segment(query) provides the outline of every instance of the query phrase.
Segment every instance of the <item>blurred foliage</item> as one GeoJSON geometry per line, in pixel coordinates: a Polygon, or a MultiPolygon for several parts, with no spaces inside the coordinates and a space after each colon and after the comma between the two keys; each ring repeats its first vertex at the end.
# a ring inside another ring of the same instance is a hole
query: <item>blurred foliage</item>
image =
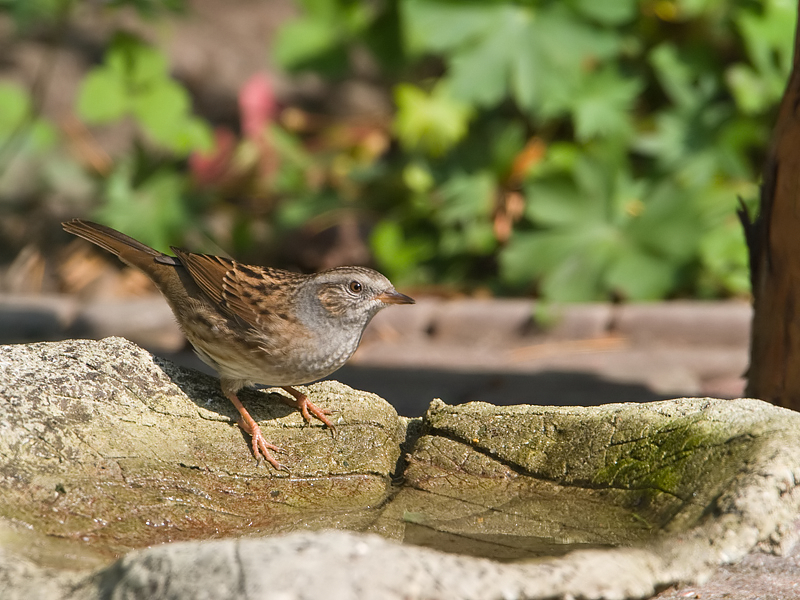
{"type": "MultiPolygon", "coordinates": [[[[608,0],[457,2],[442,0],[403,0],[378,4],[308,0],[302,17],[285,28],[275,54],[287,70],[314,70],[332,79],[348,71],[348,48],[366,49],[394,81],[396,151],[383,157],[387,170],[399,173],[402,187],[391,190],[392,204],[365,198],[365,203],[383,210],[371,240],[378,263],[396,280],[406,283],[444,282],[486,284],[502,292],[533,291],[553,301],[620,299],[639,300],[687,295],[713,297],[748,293],[747,254],[735,213],[737,195],[752,204],[757,198],[756,182],[777,105],[791,67],[796,4],[785,1],[608,0]],[[397,31],[384,46],[375,45],[375,29],[397,31]]],[[[386,196],[385,183],[375,182],[372,197],[386,196]]]]}
{"type": "Polygon", "coordinates": [[[114,121],[130,115],[153,142],[177,155],[185,155],[197,149],[210,150],[212,144],[210,130],[206,122],[191,114],[189,93],[184,88],[169,76],[167,61],[162,53],[129,35],[118,34],[108,49],[103,66],[92,69],[83,79],[76,106],[77,113],[87,124],[98,124],[114,121]]]}
{"type": "MultiPolygon", "coordinates": [[[[31,36],[50,40],[52,45],[31,77],[27,88],[20,83],[0,83],[0,208],[34,212],[48,198],[62,210],[54,210],[68,217],[86,211],[89,206],[98,206],[92,216],[162,248],[178,239],[191,211],[187,206],[193,199],[186,192],[188,179],[179,161],[195,150],[212,147],[210,125],[191,114],[189,92],[170,76],[165,55],[135,37],[120,30],[109,44],[102,64],[84,73],[74,105],[78,120],[55,124],[42,115],[41,106],[55,62],[54,52],[77,13],[91,7],[73,0],[0,0],[0,14],[11,16],[19,41],[31,36]],[[127,155],[113,162],[87,135],[87,126],[119,122],[132,119],[141,135],[127,155]]],[[[96,9],[114,10],[132,7],[142,18],[151,19],[183,10],[183,0],[116,0],[96,9]]]]}
{"type": "MultiPolygon", "coordinates": [[[[0,202],[9,197],[20,165],[63,165],[40,171],[38,193],[64,179],[48,174],[84,168],[84,187],[93,189],[95,217],[159,247],[180,242],[182,235],[200,230],[239,255],[257,243],[275,252],[300,229],[321,231],[354,216],[367,231],[374,261],[399,285],[482,286],[499,293],[533,293],[552,301],[626,300],[743,295],[749,291],[747,252],[735,212],[737,196],[754,205],[763,153],[792,62],[796,5],[785,0],[550,0],[467,2],[442,0],[301,0],[302,16],[282,26],[273,49],[275,59],[288,72],[312,71],[334,83],[359,77],[379,84],[396,107],[392,121],[364,118],[336,119],[277,104],[269,78],[256,74],[239,92],[240,124],[212,126],[193,113],[189,93],[171,74],[164,54],[139,39],[121,31],[108,43],[102,63],[86,73],[74,104],[80,120],[89,127],[128,120],[139,133],[129,154],[100,167],[57,154],[62,131],[41,117],[35,89],[0,84],[0,202]],[[223,220],[225,232],[212,224],[223,220]]],[[[21,33],[35,27],[57,27],[81,4],[68,0],[0,0],[0,11],[11,15],[21,33]]],[[[149,19],[184,8],[177,0],[120,0],[105,7],[128,6],[149,19]]]]}

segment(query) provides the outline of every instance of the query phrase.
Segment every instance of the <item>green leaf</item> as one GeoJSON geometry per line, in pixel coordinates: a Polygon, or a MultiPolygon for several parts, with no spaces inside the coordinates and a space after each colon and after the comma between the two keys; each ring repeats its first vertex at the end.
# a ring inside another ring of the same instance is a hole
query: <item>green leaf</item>
{"type": "Polygon", "coordinates": [[[585,220],[588,209],[592,208],[593,200],[578,191],[573,179],[565,174],[531,181],[525,188],[526,204],[526,214],[533,222],[545,226],[553,226],[575,224],[585,220]]]}
{"type": "Polygon", "coordinates": [[[531,288],[541,275],[552,271],[569,258],[577,243],[579,248],[583,246],[583,240],[579,239],[579,235],[574,232],[557,231],[515,233],[501,252],[499,256],[502,279],[513,286],[521,288],[531,288]]]}
{"type": "MultiPolygon", "coordinates": [[[[510,71],[510,87],[508,95],[514,98],[518,105],[532,113],[541,110],[541,117],[546,118],[545,101],[547,94],[560,95],[553,82],[558,81],[553,77],[552,68],[542,60],[536,39],[532,37],[524,36],[520,43],[520,50],[515,59],[515,68],[510,71]]],[[[556,102],[555,113],[560,111],[561,103],[556,102]]],[[[562,87],[569,87],[569,83],[564,83],[562,87]]]]}
{"type": "Polygon", "coordinates": [[[468,222],[478,219],[488,220],[493,206],[495,187],[494,179],[490,173],[484,171],[474,174],[459,173],[451,177],[439,190],[443,201],[438,212],[437,220],[443,224],[448,224],[468,222]]]}
{"type": "Polygon", "coordinates": [[[601,265],[592,264],[593,260],[589,258],[582,259],[572,254],[568,260],[562,263],[555,269],[542,278],[540,288],[542,296],[551,302],[564,303],[593,301],[601,299],[600,294],[599,277],[601,265]]]}
{"type": "Polygon", "coordinates": [[[592,65],[614,57],[621,49],[620,38],[611,32],[576,19],[562,5],[556,4],[538,14],[528,38],[528,56],[519,55],[515,77],[522,77],[525,68],[529,79],[537,78],[539,82],[539,90],[529,103],[517,92],[517,102],[530,111],[541,111],[542,116],[555,116],[568,109],[579,90],[592,65]]]}
{"type": "Polygon", "coordinates": [[[118,77],[115,72],[105,68],[100,68],[91,71],[85,76],[80,85],[76,109],[79,116],[88,123],[106,123],[121,118],[129,109],[129,97],[123,80],[118,77]]]}
{"type": "Polygon", "coordinates": [[[394,6],[383,3],[372,3],[337,1],[307,2],[303,3],[305,15],[282,26],[277,35],[273,50],[275,61],[285,69],[292,70],[307,68],[329,75],[334,75],[344,71],[349,64],[348,55],[352,45],[367,45],[377,49],[386,46],[397,48],[397,44],[385,39],[391,33],[397,34],[396,29],[391,27],[391,17],[387,20],[386,15],[392,15],[394,6]],[[380,40],[370,39],[375,27],[382,27],[384,35],[380,40]]]}
{"type": "Polygon", "coordinates": [[[749,58],[760,75],[769,81],[770,85],[778,85],[776,100],[780,97],[785,79],[791,68],[794,54],[794,33],[797,21],[797,7],[792,3],[782,0],[765,0],[760,7],[742,6],[738,12],[736,23],[745,43],[749,58]]]}
{"type": "Polygon", "coordinates": [[[500,258],[501,274],[504,280],[516,287],[528,287],[537,281],[543,298],[553,301],[587,301],[620,296],[631,299],[650,299],[663,296],[676,287],[679,272],[696,253],[697,244],[704,226],[692,204],[691,196],[668,181],[656,186],[634,177],[625,155],[610,147],[598,148],[595,156],[585,154],[573,160],[560,160],[561,169],[531,178],[526,186],[526,216],[542,230],[513,236],[500,258]]]}
{"type": "Polygon", "coordinates": [[[699,188],[705,187],[721,176],[752,176],[742,166],[750,149],[743,146],[753,134],[748,134],[740,138],[726,133],[741,130],[742,121],[738,120],[732,103],[717,99],[721,89],[719,76],[705,66],[693,65],[690,55],[679,54],[674,47],[662,46],[658,61],[674,66],[660,69],[665,73],[674,69],[674,73],[661,77],[675,103],[654,115],[655,129],[650,134],[640,136],[635,145],[639,151],[656,157],[659,168],[672,174],[673,178],[686,187],[699,188]],[[701,68],[698,72],[693,71],[692,67],[701,68]]]}
{"type": "Polygon", "coordinates": [[[721,291],[728,294],[745,295],[751,291],[751,286],[749,274],[749,257],[740,223],[735,219],[730,219],[725,223],[713,228],[703,236],[699,246],[700,259],[704,270],[704,286],[712,288],[708,291],[716,296],[721,291]]]}
{"type": "Polygon", "coordinates": [[[449,82],[454,96],[467,103],[485,106],[492,106],[498,102],[506,95],[513,66],[514,57],[536,49],[528,47],[526,41],[531,33],[529,23],[533,14],[527,9],[508,6],[503,6],[501,11],[495,17],[496,24],[486,23],[482,36],[471,43],[467,44],[451,57],[449,82]]]}
{"type": "MultiPolygon", "coordinates": [[[[601,286],[602,277],[613,251],[613,245],[607,243],[591,243],[589,248],[584,247],[584,251],[575,251],[571,252],[551,270],[542,276],[541,289],[543,295],[550,300],[556,302],[582,302],[603,299],[603,290],[601,286]]],[[[571,242],[573,250],[580,249],[582,240],[575,240],[571,242]]]]}
{"type": "Polygon", "coordinates": [[[132,110],[142,127],[151,139],[177,153],[187,153],[194,148],[186,146],[192,141],[192,133],[201,133],[197,127],[197,122],[190,119],[188,93],[179,85],[169,80],[163,80],[153,84],[132,98],[132,110]]]}
{"type": "Polygon", "coordinates": [[[29,97],[25,90],[15,85],[7,84],[0,84],[0,138],[7,136],[15,131],[26,119],[30,118],[32,109],[29,97]]]}
{"type": "Polygon", "coordinates": [[[432,257],[435,251],[431,244],[422,238],[412,239],[406,239],[403,229],[396,221],[387,219],[379,222],[374,228],[370,237],[370,245],[377,261],[383,271],[396,283],[414,281],[416,277],[414,272],[420,263],[432,257]]]}
{"type": "Polygon", "coordinates": [[[683,47],[679,48],[671,43],[663,43],[652,50],[648,58],[663,90],[675,106],[674,112],[684,114],[702,114],[704,107],[713,103],[719,94],[721,86],[719,75],[719,66],[714,61],[716,57],[710,56],[704,47],[689,48],[683,47]]]}
{"type": "Polygon", "coordinates": [[[640,3],[636,0],[573,0],[569,3],[574,6],[577,11],[598,22],[608,25],[621,25],[630,21],[635,17],[640,3]]]}
{"type": "Polygon", "coordinates": [[[454,49],[471,42],[482,35],[488,29],[497,26],[504,10],[503,5],[487,3],[455,3],[426,0],[406,0],[400,4],[401,15],[405,34],[406,45],[411,53],[420,54],[427,52],[442,52],[454,49]]]}
{"type": "Polygon", "coordinates": [[[757,114],[771,107],[775,100],[773,91],[767,82],[750,67],[743,64],[737,64],[729,68],[726,73],[726,81],[736,101],[738,108],[746,114],[757,114]]]}
{"type": "Polygon", "coordinates": [[[449,178],[436,195],[440,200],[434,213],[434,221],[442,225],[442,234],[439,240],[439,247],[442,254],[452,256],[462,253],[484,255],[493,251],[497,244],[491,224],[491,213],[494,205],[495,179],[489,171],[481,171],[473,174],[459,173],[449,178]]]}
{"type": "Polygon", "coordinates": [[[211,151],[214,146],[213,134],[208,123],[199,118],[191,116],[186,116],[181,122],[181,127],[176,131],[172,133],[170,147],[173,152],[180,156],[185,156],[194,151],[207,152],[211,151]]]}
{"type": "Polygon", "coordinates": [[[676,278],[676,263],[632,249],[622,253],[613,261],[604,278],[605,287],[616,292],[625,299],[631,301],[655,300],[662,298],[673,288],[676,278]]]}
{"type": "Polygon", "coordinates": [[[169,72],[167,58],[163,53],[156,49],[145,45],[139,40],[125,40],[124,42],[113,45],[107,60],[108,67],[127,82],[128,87],[137,92],[140,88],[159,83],[169,78],[169,72]]]}
{"type": "Polygon", "coordinates": [[[414,52],[444,52],[448,65],[447,77],[453,96],[469,104],[491,107],[511,95],[519,106],[531,112],[542,111],[547,115],[557,115],[567,108],[586,72],[586,64],[611,57],[619,51],[620,45],[616,36],[575,17],[570,11],[557,4],[538,7],[510,4],[463,5],[431,0],[413,0],[407,3],[404,12],[408,26],[408,43],[414,52]]]}
{"type": "Polygon", "coordinates": [[[184,199],[185,180],[181,174],[167,169],[158,170],[136,187],[133,183],[133,168],[129,162],[122,162],[108,178],[106,185],[106,204],[94,214],[96,219],[113,227],[124,231],[128,234],[157,249],[165,250],[172,244],[178,243],[189,220],[189,216],[184,199]]]}
{"type": "Polygon", "coordinates": [[[340,43],[340,39],[335,30],[329,23],[313,18],[303,18],[286,24],[279,29],[273,49],[273,55],[278,65],[286,69],[293,69],[322,54],[340,43]]]}
{"type": "Polygon", "coordinates": [[[451,148],[465,136],[472,113],[468,107],[452,98],[444,85],[437,85],[431,93],[427,93],[423,90],[410,84],[402,84],[395,87],[394,96],[398,108],[394,123],[394,128],[402,144],[409,150],[421,150],[433,156],[439,156],[451,148]]]}
{"type": "Polygon", "coordinates": [[[585,141],[597,136],[618,136],[627,137],[632,131],[631,114],[633,105],[643,87],[642,81],[634,78],[622,78],[612,69],[605,69],[600,72],[586,77],[579,93],[575,94],[572,106],[577,140],[585,141]]]}
{"type": "Polygon", "coordinates": [[[745,113],[752,114],[762,113],[770,110],[780,100],[792,65],[794,32],[797,20],[797,9],[793,4],[777,0],[768,0],[755,6],[744,5],[737,8],[735,22],[739,33],[743,39],[749,60],[749,64],[740,63],[732,65],[725,74],[727,84],[734,96],[738,107],[745,113]]]}
{"type": "Polygon", "coordinates": [[[676,262],[688,261],[696,252],[698,241],[703,233],[704,225],[700,220],[692,196],[678,188],[672,182],[665,182],[650,190],[640,215],[629,224],[628,233],[640,247],[649,249],[652,253],[669,258],[676,262]]]}
{"type": "Polygon", "coordinates": [[[435,181],[427,165],[419,161],[414,161],[405,166],[402,173],[403,182],[409,189],[416,193],[424,193],[430,191],[434,185],[435,181]]]}
{"type": "Polygon", "coordinates": [[[499,38],[493,38],[483,45],[477,45],[453,56],[450,62],[450,76],[448,82],[454,97],[467,104],[488,107],[495,105],[506,95],[509,72],[508,67],[508,49],[503,40],[499,38]]]}
{"type": "Polygon", "coordinates": [[[82,82],[77,105],[79,115],[89,123],[104,123],[132,114],[149,139],[179,155],[185,155],[196,149],[210,150],[213,144],[210,128],[205,122],[191,115],[191,103],[188,92],[169,76],[166,58],[161,52],[130,36],[121,35],[117,37],[107,55],[105,65],[91,71],[82,82]]]}

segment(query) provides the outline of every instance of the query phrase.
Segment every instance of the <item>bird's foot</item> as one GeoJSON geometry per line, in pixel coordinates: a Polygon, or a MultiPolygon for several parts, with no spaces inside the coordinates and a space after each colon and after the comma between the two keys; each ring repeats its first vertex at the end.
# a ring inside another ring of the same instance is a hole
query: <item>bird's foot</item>
{"type": "Polygon", "coordinates": [[[277,461],[272,455],[270,451],[279,452],[283,452],[283,449],[266,441],[258,425],[242,404],[235,392],[228,389],[223,385],[223,391],[228,399],[234,404],[240,414],[238,421],[239,427],[251,436],[252,451],[254,456],[258,461],[262,457],[273,466],[276,470],[289,472],[288,468],[277,461]]]}
{"type": "Polygon", "coordinates": [[[307,396],[291,387],[286,386],[282,388],[293,396],[292,400],[281,395],[282,401],[288,405],[298,409],[306,422],[310,422],[313,415],[335,433],[336,429],[334,425],[326,416],[332,414],[332,410],[320,408],[310,401],[307,396]]]}
{"type": "Polygon", "coordinates": [[[277,470],[289,472],[289,468],[278,462],[272,455],[270,451],[279,452],[283,452],[282,448],[268,442],[263,435],[260,428],[255,422],[249,423],[241,417],[238,421],[239,426],[252,437],[251,442],[252,451],[256,459],[259,460],[263,457],[268,462],[277,470]]]}

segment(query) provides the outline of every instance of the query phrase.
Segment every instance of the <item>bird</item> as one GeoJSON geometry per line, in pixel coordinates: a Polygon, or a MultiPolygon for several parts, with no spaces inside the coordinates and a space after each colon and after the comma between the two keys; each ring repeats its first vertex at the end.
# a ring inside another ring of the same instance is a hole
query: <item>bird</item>
{"type": "Polygon", "coordinates": [[[356,266],[337,267],[311,274],[301,274],[275,268],[248,265],[225,257],[191,252],[171,246],[174,256],[160,252],[112,228],[82,219],[75,219],[62,223],[64,230],[90,242],[117,256],[122,262],[143,272],[151,279],[169,304],[181,329],[199,357],[218,373],[223,394],[237,408],[239,427],[251,436],[251,449],[257,461],[263,458],[277,470],[290,471],[271,454],[283,450],[266,440],[260,428],[236,395],[242,388],[258,384],[281,387],[293,397],[280,399],[299,410],[307,423],[315,417],[335,433],[330,410],[320,408],[294,387],[324,378],[338,369],[352,356],[359,344],[364,330],[376,313],[391,305],[414,304],[415,300],[397,291],[386,277],[373,269],[356,266]]]}

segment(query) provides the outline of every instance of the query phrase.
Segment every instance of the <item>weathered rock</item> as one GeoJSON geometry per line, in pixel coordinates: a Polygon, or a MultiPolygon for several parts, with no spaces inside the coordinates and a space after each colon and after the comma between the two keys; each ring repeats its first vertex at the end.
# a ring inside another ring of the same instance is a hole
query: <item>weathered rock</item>
{"type": "Polygon", "coordinates": [[[404,599],[409,598],[639,598],[674,582],[700,580],[720,564],[737,560],[759,544],[788,547],[800,506],[800,415],[759,401],[697,399],[586,408],[529,406],[501,407],[479,403],[452,407],[435,400],[423,420],[402,420],[382,399],[328,381],[307,388],[320,405],[336,410],[337,438],[319,425],[306,426],[298,413],[258,390],[241,396],[271,441],[286,448],[282,460],[292,468],[291,476],[255,464],[216,380],[157,359],[123,339],[0,347],[0,588],[3,598],[136,598],[404,599]],[[111,559],[139,547],[111,565],[111,559]]]}
{"type": "Polygon", "coordinates": [[[374,395],[354,391],[332,381],[309,386],[308,392],[321,406],[336,409],[337,437],[322,426],[305,424],[299,412],[260,391],[244,391],[240,397],[261,425],[267,439],[285,449],[280,457],[291,469],[290,475],[256,463],[249,450],[249,440],[235,424],[236,410],[221,394],[217,379],[176,367],[117,337],[99,341],[72,341],[1,347],[0,354],[0,517],[29,524],[37,533],[77,540],[115,556],[134,547],[169,541],[229,535],[236,531],[258,532],[313,526],[315,510],[349,509],[339,518],[347,525],[358,521],[360,508],[382,502],[387,496],[404,433],[403,424],[389,404],[374,395]]]}
{"type": "Polygon", "coordinates": [[[478,518],[485,534],[492,530],[490,523],[514,517],[520,540],[538,539],[554,544],[621,544],[650,539],[654,534],[686,530],[696,525],[718,496],[729,487],[750,455],[759,448],[762,430],[775,424],[760,416],[764,403],[751,400],[729,401],[684,399],[640,405],[620,404],[589,408],[522,406],[499,407],[478,402],[452,408],[435,400],[424,419],[429,432],[419,440],[406,474],[407,487],[436,495],[433,503],[452,527],[478,518]]]}

